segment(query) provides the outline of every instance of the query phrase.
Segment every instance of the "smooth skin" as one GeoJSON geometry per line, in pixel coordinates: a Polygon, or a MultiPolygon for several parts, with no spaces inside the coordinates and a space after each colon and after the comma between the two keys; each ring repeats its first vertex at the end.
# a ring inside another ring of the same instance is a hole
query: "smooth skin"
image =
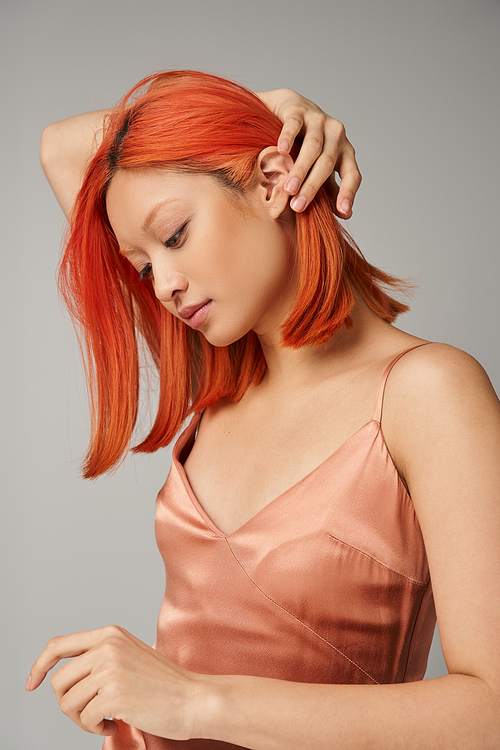
{"type": "MultiPolygon", "coordinates": [[[[199,329],[213,346],[227,346],[253,330],[260,335],[281,323],[293,305],[296,294],[296,281],[292,272],[295,215],[288,205],[288,197],[283,189],[281,201],[286,207],[267,205],[266,188],[260,185],[243,199],[229,197],[217,180],[206,174],[173,173],[167,170],[144,170],[120,170],[112,180],[107,193],[107,213],[122,252],[140,274],[152,280],[158,298],[170,313],[182,319],[183,311],[198,308],[209,302],[208,316],[199,329]],[[154,220],[148,224],[143,220],[153,212],[154,220]],[[262,211],[262,202],[269,210],[262,211]],[[281,214],[280,221],[272,217],[281,214]]],[[[265,168],[274,176],[280,167],[286,172],[288,159],[274,148],[265,150],[265,168]]]]}
{"type": "MultiPolygon", "coordinates": [[[[72,659],[53,674],[52,683],[60,708],[84,730],[103,735],[115,733],[119,719],[150,733],[174,739],[212,738],[259,750],[279,748],[369,750],[497,750],[500,745],[500,600],[497,589],[500,578],[500,404],[483,370],[474,359],[450,346],[434,344],[411,351],[396,364],[387,383],[382,426],[389,452],[410,493],[421,526],[429,563],[444,654],[450,675],[437,679],[398,685],[311,685],[244,676],[197,675],[172,663],[117,626],[52,639],[32,667],[26,688],[33,691],[62,657],[72,659]]],[[[196,442],[184,466],[193,490],[210,517],[222,531],[229,533],[323,461],[370,418],[381,372],[396,354],[422,341],[381,321],[358,299],[353,315],[354,327],[342,330],[327,346],[292,350],[279,347],[281,315],[269,320],[249,305],[242,324],[257,330],[269,368],[262,384],[249,390],[237,404],[219,403],[205,412],[196,442]],[[237,477],[229,469],[238,465],[237,477]]],[[[204,196],[197,201],[191,228],[180,249],[166,249],[160,227],[139,235],[136,221],[126,225],[126,204],[133,194],[139,195],[137,221],[173,188],[167,174],[160,196],[158,186],[143,194],[125,178],[111,187],[108,208],[113,227],[133,263],[151,263],[155,289],[162,303],[174,312],[195,291],[214,299],[214,306],[200,330],[208,336],[230,327],[226,313],[232,303],[229,286],[215,290],[212,279],[194,276],[207,226],[200,226],[204,196]]],[[[249,209],[265,226],[275,220],[283,233],[293,218],[286,187],[292,173],[277,149],[262,155],[258,183],[249,209]],[[272,157],[273,170],[265,169],[272,157]]],[[[258,238],[261,227],[251,221],[243,242],[258,238]]],[[[233,216],[222,232],[229,237],[238,217],[233,216]]]]}

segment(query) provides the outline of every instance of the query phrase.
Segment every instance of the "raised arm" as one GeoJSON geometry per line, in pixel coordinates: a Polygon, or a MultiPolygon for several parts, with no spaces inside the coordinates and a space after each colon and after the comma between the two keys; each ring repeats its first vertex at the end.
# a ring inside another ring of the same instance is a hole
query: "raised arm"
{"type": "MultiPolygon", "coordinates": [[[[303,211],[314,197],[320,186],[329,178],[333,180],[337,194],[337,216],[346,219],[351,216],[354,199],[361,182],[361,176],[355,158],[354,150],[347,138],[342,123],[327,115],[313,103],[290,89],[281,89],[257,94],[284,124],[278,142],[279,150],[284,153],[289,152],[297,135],[303,138],[303,144],[286,186],[291,198],[291,208],[298,212],[303,211]],[[341,179],[340,188],[336,184],[334,178],[335,171],[341,179]]],[[[81,186],[87,165],[101,142],[104,119],[111,110],[99,110],[79,115],[47,125],[42,134],[40,157],[43,170],[66,217],[69,218],[76,196],[81,186]]]]}
{"type": "Polygon", "coordinates": [[[87,165],[101,142],[103,123],[105,117],[110,110],[100,110],[82,114],[50,124],[43,130],[41,138],[40,158],[42,167],[52,189],[66,217],[69,218],[76,197],[82,183],[87,165]]]}

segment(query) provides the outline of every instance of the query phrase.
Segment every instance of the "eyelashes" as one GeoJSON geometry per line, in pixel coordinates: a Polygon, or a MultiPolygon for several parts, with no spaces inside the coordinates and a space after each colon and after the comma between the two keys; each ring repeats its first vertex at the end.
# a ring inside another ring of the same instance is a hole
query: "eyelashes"
{"type": "MultiPolygon", "coordinates": [[[[167,248],[175,248],[179,247],[183,238],[185,231],[187,227],[187,221],[178,231],[162,244],[167,248]]],[[[140,281],[145,281],[152,278],[152,264],[148,262],[139,272],[139,277],[140,281]]]]}
{"type": "Polygon", "coordinates": [[[167,248],[176,247],[178,246],[187,226],[187,222],[173,235],[169,239],[163,243],[167,248]]]}
{"type": "Polygon", "coordinates": [[[152,264],[148,263],[143,269],[139,271],[139,277],[140,281],[144,281],[150,278],[151,278],[152,272],[152,264]]]}

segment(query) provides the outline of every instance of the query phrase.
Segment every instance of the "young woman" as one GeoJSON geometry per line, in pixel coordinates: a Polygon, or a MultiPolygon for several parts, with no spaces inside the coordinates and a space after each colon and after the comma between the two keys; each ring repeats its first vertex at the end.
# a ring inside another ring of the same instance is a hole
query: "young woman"
{"type": "Polygon", "coordinates": [[[500,742],[500,651],[498,582],[500,571],[500,407],[485,373],[471,357],[449,346],[427,342],[396,329],[391,323],[406,307],[383,290],[404,285],[366,262],[333,215],[349,216],[359,179],[353,153],[338,125],[288,91],[262,97],[285,121],[283,132],[278,118],[254,95],[229,81],[198,73],[170,72],[142,81],[109,117],[72,210],[89,144],[81,129],[97,130],[105,112],[74,119],[45,132],[42,158],[51,184],[72,225],[61,269],[61,286],[87,348],[93,419],[92,439],[83,474],[92,478],[114,467],[128,450],[137,415],[139,373],[137,335],[144,339],[161,375],[158,414],[149,434],[134,450],[152,451],[169,443],[189,414],[195,415],[174,448],[172,470],[157,499],[156,538],[166,566],[167,582],[154,650],[117,626],[52,639],[32,668],[26,688],[33,691],[61,658],[72,658],[51,677],[60,708],[84,730],[106,736],[105,750],[232,747],[263,748],[465,748],[497,749],[500,742]],[[422,682],[437,610],[448,676],[422,682]],[[342,179],[338,196],[332,184],[314,190],[335,164],[342,179]],[[306,117],[311,123],[298,159],[295,141],[306,117]],[[318,154],[307,183],[301,182],[318,154]]]}

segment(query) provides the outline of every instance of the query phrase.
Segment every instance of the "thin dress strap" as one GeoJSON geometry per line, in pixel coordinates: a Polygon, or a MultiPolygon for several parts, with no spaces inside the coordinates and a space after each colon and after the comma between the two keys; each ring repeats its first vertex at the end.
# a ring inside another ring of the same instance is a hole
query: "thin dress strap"
{"type": "Polygon", "coordinates": [[[432,343],[433,342],[426,342],[415,346],[414,346],[402,352],[393,359],[386,368],[381,378],[376,398],[375,405],[372,417],[372,421],[376,421],[380,423],[382,414],[383,401],[386,383],[389,375],[393,367],[401,357],[413,350],[432,343]]]}

